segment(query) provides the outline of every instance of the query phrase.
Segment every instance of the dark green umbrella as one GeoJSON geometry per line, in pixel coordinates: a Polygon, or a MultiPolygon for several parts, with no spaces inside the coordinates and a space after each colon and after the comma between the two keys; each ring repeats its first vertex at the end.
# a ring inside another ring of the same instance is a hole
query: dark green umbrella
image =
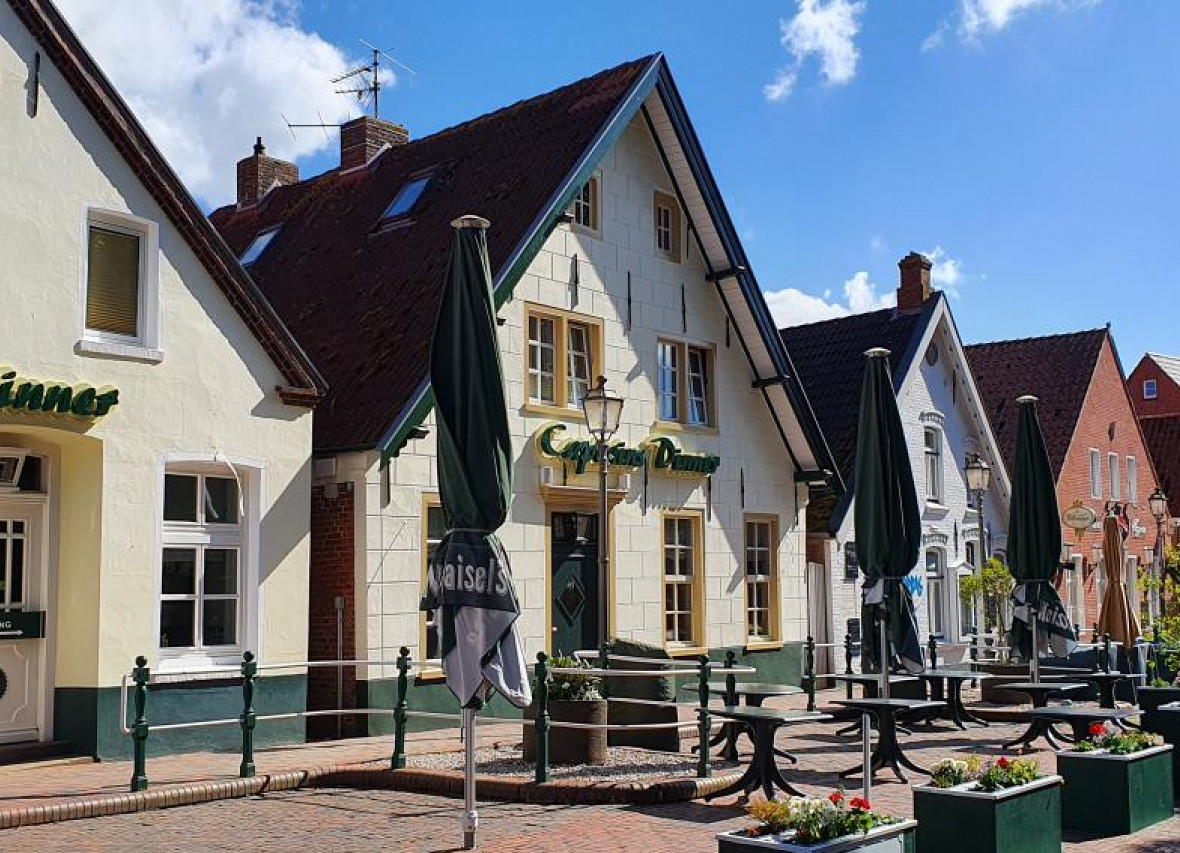
{"type": "Polygon", "coordinates": [[[1008,549],[1009,568],[1016,582],[1011,594],[1014,607],[1010,637],[1013,650],[1021,657],[1030,661],[1034,680],[1039,676],[1036,660],[1046,644],[1055,656],[1064,657],[1076,646],[1076,636],[1052,580],[1061,559],[1061,524],[1059,518],[1055,482],[1036,410],[1037,397],[1023,396],[1018,399],[1018,428],[1008,549]]]}
{"type": "Polygon", "coordinates": [[[855,469],[855,508],[854,515],[857,559],[863,575],[862,638],[866,666],[882,671],[882,695],[888,696],[888,666],[881,666],[881,618],[888,624],[891,649],[908,671],[917,672],[923,669],[920,641],[912,596],[903,581],[917,563],[921,539],[921,522],[909,452],[899,414],[886,348],[869,349],[860,402],[855,469]]]}

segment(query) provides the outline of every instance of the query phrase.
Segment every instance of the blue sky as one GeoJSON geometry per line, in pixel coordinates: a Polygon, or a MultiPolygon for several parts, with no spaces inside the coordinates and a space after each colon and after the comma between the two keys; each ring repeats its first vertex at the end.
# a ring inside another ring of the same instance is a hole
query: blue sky
{"type": "MultiPolygon", "coordinates": [[[[710,2],[492,3],[449,4],[372,0],[258,7],[220,0],[223,31],[240,36],[244,22],[277,36],[268,50],[284,74],[261,82],[241,113],[209,111],[209,87],[259,76],[257,39],[235,69],[232,47],[213,73],[177,82],[186,92],[150,92],[131,65],[110,71],[157,137],[173,137],[192,174],[181,171],[207,205],[225,203],[234,164],[260,131],[278,156],[297,156],[305,176],[336,165],[336,146],[312,130],[284,139],[277,100],[292,121],[337,120],[325,71],[363,55],[358,37],[386,47],[418,73],[401,73],[383,98],[382,114],[420,136],[648,52],[665,52],[762,285],[779,316],[814,317],[875,305],[896,286],[896,261],[910,249],[936,253],[938,280],[951,292],[959,328],[968,342],[1091,328],[1110,321],[1128,372],[1144,350],[1180,353],[1172,305],[1180,293],[1180,212],[1180,118],[1176,90],[1180,82],[1180,3],[1119,0],[812,0],[734,4],[710,2]],[[194,124],[216,126],[206,147],[176,131],[185,102],[196,104],[194,124]],[[772,101],[765,90],[787,69],[791,93],[772,101]]],[[[104,65],[118,63],[117,30],[100,31],[100,0],[63,0],[67,11],[104,65]]],[[[144,30],[142,8],[122,4],[144,30]]],[[[210,50],[193,47],[203,62],[210,50]]]]}

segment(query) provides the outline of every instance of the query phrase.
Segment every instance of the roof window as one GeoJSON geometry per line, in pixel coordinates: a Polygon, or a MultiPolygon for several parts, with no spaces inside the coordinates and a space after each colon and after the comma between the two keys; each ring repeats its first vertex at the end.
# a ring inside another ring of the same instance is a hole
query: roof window
{"type": "Polygon", "coordinates": [[[257,261],[262,254],[279,231],[281,226],[269,229],[258,234],[240,258],[240,262],[244,266],[250,265],[257,261]]]}
{"type": "Polygon", "coordinates": [[[382,219],[387,220],[405,216],[411,211],[424,191],[431,179],[431,175],[424,175],[412,179],[403,185],[383,214],[382,219]]]}

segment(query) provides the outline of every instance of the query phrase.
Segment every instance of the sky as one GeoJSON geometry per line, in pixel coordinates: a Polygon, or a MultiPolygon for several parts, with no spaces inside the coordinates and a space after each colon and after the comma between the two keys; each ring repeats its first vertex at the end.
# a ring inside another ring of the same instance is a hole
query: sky
{"type": "Polygon", "coordinates": [[[555,4],[526,1],[448,4],[407,0],[59,0],[62,10],[207,210],[233,200],[235,163],[261,134],[271,155],[298,161],[304,177],[336,166],[339,157],[335,130],[286,129],[285,121],[334,124],[358,113],[359,105],[330,80],[368,59],[361,38],[384,49],[407,67],[388,67],[380,112],[419,137],[638,56],[661,50],[667,59],[772,311],[783,326],[892,305],[899,258],[914,249],[933,259],[935,284],[947,292],[966,343],[1095,328],[1109,322],[1128,373],[1145,350],[1180,354],[1176,322],[1180,293],[1180,50],[1180,4],[1166,0],[789,0],[749,3],[679,0],[555,4]]]}

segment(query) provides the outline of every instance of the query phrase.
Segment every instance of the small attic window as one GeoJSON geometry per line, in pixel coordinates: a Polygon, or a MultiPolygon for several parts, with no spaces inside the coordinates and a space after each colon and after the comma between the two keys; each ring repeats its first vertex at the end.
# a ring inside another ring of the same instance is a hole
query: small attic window
{"type": "Polygon", "coordinates": [[[257,261],[262,254],[279,231],[281,226],[269,229],[258,234],[240,258],[240,262],[244,266],[250,265],[257,261]]]}
{"type": "Polygon", "coordinates": [[[423,175],[412,179],[401,188],[382,216],[383,221],[407,215],[413,208],[431,180],[432,175],[423,175]]]}

